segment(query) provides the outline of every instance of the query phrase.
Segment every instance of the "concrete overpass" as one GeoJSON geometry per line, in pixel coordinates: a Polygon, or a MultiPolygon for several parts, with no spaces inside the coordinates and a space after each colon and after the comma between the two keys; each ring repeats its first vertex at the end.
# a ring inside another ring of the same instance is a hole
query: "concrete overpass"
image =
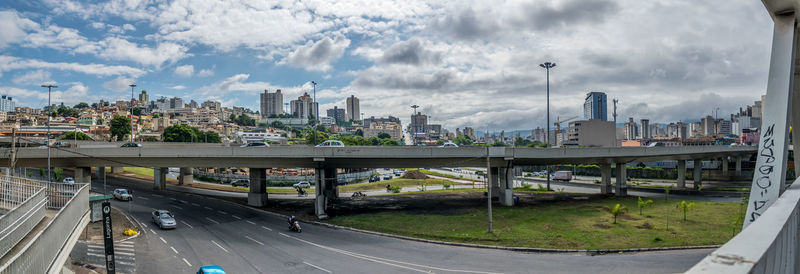
{"type": "MultiPolygon", "coordinates": [[[[266,168],[314,168],[316,176],[317,215],[321,218],[326,218],[325,210],[330,200],[338,196],[336,168],[425,167],[490,167],[489,178],[494,194],[503,205],[513,205],[513,172],[509,171],[516,165],[577,164],[596,164],[601,166],[601,193],[611,194],[612,163],[617,166],[616,187],[612,192],[619,196],[625,196],[627,191],[625,163],[637,161],[678,160],[678,187],[685,187],[686,160],[694,160],[695,165],[693,169],[695,186],[700,186],[701,159],[723,159],[723,173],[729,172],[729,160],[735,161],[735,173],[741,173],[741,161],[757,152],[755,147],[706,146],[611,148],[549,148],[464,147],[452,148],[399,146],[395,147],[360,146],[332,148],[322,148],[307,146],[278,146],[267,148],[224,147],[215,145],[170,144],[166,143],[148,144],[138,148],[122,148],[106,143],[86,143],[73,148],[58,148],[51,151],[51,166],[75,168],[75,180],[80,183],[89,183],[91,175],[91,167],[98,167],[97,172],[105,172],[105,167],[137,166],[154,168],[154,189],[165,189],[168,167],[181,167],[181,180],[193,181],[191,167],[249,167],[251,184],[247,202],[253,206],[265,206],[268,197],[266,191],[266,168]]],[[[21,148],[16,151],[16,167],[47,167],[47,149],[21,148]]],[[[10,165],[11,149],[2,149],[0,153],[0,166],[10,165]]]]}

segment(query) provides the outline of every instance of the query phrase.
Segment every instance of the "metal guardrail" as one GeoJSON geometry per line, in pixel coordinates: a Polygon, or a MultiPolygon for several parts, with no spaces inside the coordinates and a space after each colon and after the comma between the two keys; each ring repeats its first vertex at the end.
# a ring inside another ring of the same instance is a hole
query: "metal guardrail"
{"type": "Polygon", "coordinates": [[[4,215],[0,216],[0,256],[3,256],[16,245],[45,217],[45,209],[46,199],[44,187],[36,183],[19,178],[12,177],[7,181],[0,181],[0,189],[2,192],[0,198],[0,206],[9,211],[4,215]]]}
{"type": "Polygon", "coordinates": [[[78,184],[75,192],[71,199],[66,201],[61,209],[42,230],[37,233],[16,255],[0,267],[0,273],[49,273],[58,272],[53,269],[61,267],[53,265],[58,255],[62,252],[68,252],[64,250],[68,242],[69,238],[81,223],[81,220],[88,214],[89,184],[78,184]]]}
{"type": "Polygon", "coordinates": [[[686,273],[724,273],[728,274],[745,273],[800,273],[800,220],[800,179],[797,179],[757,220],[748,226],[732,239],[709,255],[693,267],[686,273]]]}

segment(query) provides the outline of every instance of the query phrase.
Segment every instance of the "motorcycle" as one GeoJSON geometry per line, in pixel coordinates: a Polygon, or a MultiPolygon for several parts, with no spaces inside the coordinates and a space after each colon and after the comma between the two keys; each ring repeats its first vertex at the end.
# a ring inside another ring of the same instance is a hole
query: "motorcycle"
{"type": "Polygon", "coordinates": [[[367,196],[365,193],[358,191],[360,192],[354,192],[351,196],[351,197],[356,198],[363,198],[367,196]]]}
{"type": "Polygon", "coordinates": [[[300,230],[302,230],[300,226],[298,220],[297,222],[296,220],[292,222],[289,227],[290,231],[292,231],[300,233],[303,232],[300,230]]]}
{"type": "Polygon", "coordinates": [[[303,188],[297,188],[298,196],[299,197],[308,196],[307,190],[306,192],[303,188]]]}

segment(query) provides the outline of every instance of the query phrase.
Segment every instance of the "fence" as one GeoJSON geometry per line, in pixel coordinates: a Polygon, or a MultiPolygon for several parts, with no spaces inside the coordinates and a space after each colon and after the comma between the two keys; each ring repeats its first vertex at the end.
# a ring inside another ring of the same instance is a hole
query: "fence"
{"type": "MultiPolygon", "coordinates": [[[[0,273],[55,273],[60,271],[61,263],[55,260],[59,258],[65,258],[69,251],[67,250],[70,238],[78,231],[89,211],[89,184],[78,184],[66,186],[63,184],[41,183],[45,187],[41,187],[40,191],[33,196],[39,198],[39,207],[44,208],[46,200],[55,199],[54,203],[47,200],[47,207],[53,209],[59,209],[58,213],[47,223],[43,229],[38,231],[25,246],[18,251],[0,267],[0,273]]],[[[26,181],[34,182],[26,179],[19,179],[26,181]]],[[[29,228],[25,233],[31,232],[29,228]]]]}
{"type": "Polygon", "coordinates": [[[730,274],[741,273],[800,273],[800,229],[800,179],[798,179],[754,222],[748,226],[724,245],[706,257],[686,273],[726,273],[730,274]]]}
{"type": "MultiPolygon", "coordinates": [[[[314,185],[315,175],[284,176],[282,175],[267,175],[265,178],[267,182],[294,182],[307,181],[314,185]]],[[[224,180],[228,182],[239,179],[249,179],[249,175],[231,174],[226,174],[210,173],[198,171],[193,171],[196,176],[201,176],[217,180],[224,180]]],[[[373,170],[352,173],[338,174],[337,181],[341,184],[345,184],[360,179],[367,178],[373,174],[373,170]]]]}
{"type": "Polygon", "coordinates": [[[34,182],[25,180],[20,178],[8,177],[8,180],[4,180],[0,181],[0,189],[2,189],[2,198],[0,198],[0,206],[9,211],[0,217],[0,256],[3,256],[16,245],[45,217],[45,208],[46,200],[44,187],[34,182]]]}

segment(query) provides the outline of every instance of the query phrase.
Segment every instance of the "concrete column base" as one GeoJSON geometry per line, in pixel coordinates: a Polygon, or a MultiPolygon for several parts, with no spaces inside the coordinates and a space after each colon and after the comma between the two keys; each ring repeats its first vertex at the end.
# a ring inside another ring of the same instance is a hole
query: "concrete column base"
{"type": "Polygon", "coordinates": [[[123,173],[124,170],[123,167],[113,167],[112,165],[111,169],[111,173],[114,174],[118,174],[123,173]]]}
{"type": "Polygon", "coordinates": [[[78,167],[74,169],[74,175],[75,183],[86,184],[91,183],[91,168],[89,167],[78,167]]]}
{"type": "Polygon", "coordinates": [[[193,182],[193,175],[192,168],[186,168],[182,167],[181,169],[180,167],[180,174],[178,179],[178,183],[179,185],[188,184],[192,184],[193,182]]]}
{"type": "Polygon", "coordinates": [[[266,206],[268,199],[268,194],[266,193],[248,193],[248,204],[249,206],[260,207],[266,206]]]}
{"type": "Polygon", "coordinates": [[[624,163],[617,163],[616,165],[617,173],[616,180],[615,195],[619,197],[622,197],[627,196],[627,185],[626,164],[624,163]]]}
{"type": "Polygon", "coordinates": [[[327,198],[324,190],[327,186],[325,178],[325,169],[321,168],[315,168],[315,196],[315,214],[319,220],[329,219],[326,213],[328,199],[327,198]]]}
{"type": "Polygon", "coordinates": [[[499,168],[500,176],[498,176],[499,182],[499,187],[497,192],[499,201],[501,205],[506,206],[514,206],[513,197],[513,177],[514,179],[513,169],[505,168],[499,168]]]}
{"type": "Polygon", "coordinates": [[[723,157],[721,161],[722,161],[722,175],[724,176],[728,176],[729,174],[728,175],[729,166],[729,162],[728,157],[723,157]]]}
{"type": "MultiPolygon", "coordinates": [[[[248,196],[248,205],[256,207],[262,207],[267,205],[268,195],[266,191],[266,168],[249,168],[250,182],[250,186],[248,196]]],[[[184,169],[181,169],[181,173],[183,173],[184,169]]]]}
{"type": "MultiPolygon", "coordinates": [[[[735,167],[735,175],[738,176],[742,176],[742,157],[740,156],[736,158],[735,167]]],[[[800,163],[795,162],[797,163],[795,164],[800,164],[800,163]]],[[[795,155],[797,155],[796,153],[795,155]]]]}
{"type": "Polygon", "coordinates": [[[95,167],[95,176],[97,179],[101,179],[105,177],[106,172],[106,168],[105,166],[95,167]]]}
{"type": "Polygon", "coordinates": [[[611,194],[612,192],[611,179],[611,165],[609,164],[602,164],[601,166],[600,164],[601,178],[601,194],[611,194]]]}
{"type": "Polygon", "coordinates": [[[678,161],[677,170],[677,187],[680,188],[685,188],[686,186],[686,160],[680,160],[678,161]]]}
{"type": "Polygon", "coordinates": [[[153,189],[156,190],[165,190],[166,188],[166,176],[168,172],[168,168],[162,167],[157,167],[155,168],[154,169],[154,182],[153,189]]]}
{"type": "Polygon", "coordinates": [[[700,159],[696,159],[695,161],[694,159],[693,170],[693,187],[695,190],[699,190],[702,183],[702,160],[700,159]]]}

